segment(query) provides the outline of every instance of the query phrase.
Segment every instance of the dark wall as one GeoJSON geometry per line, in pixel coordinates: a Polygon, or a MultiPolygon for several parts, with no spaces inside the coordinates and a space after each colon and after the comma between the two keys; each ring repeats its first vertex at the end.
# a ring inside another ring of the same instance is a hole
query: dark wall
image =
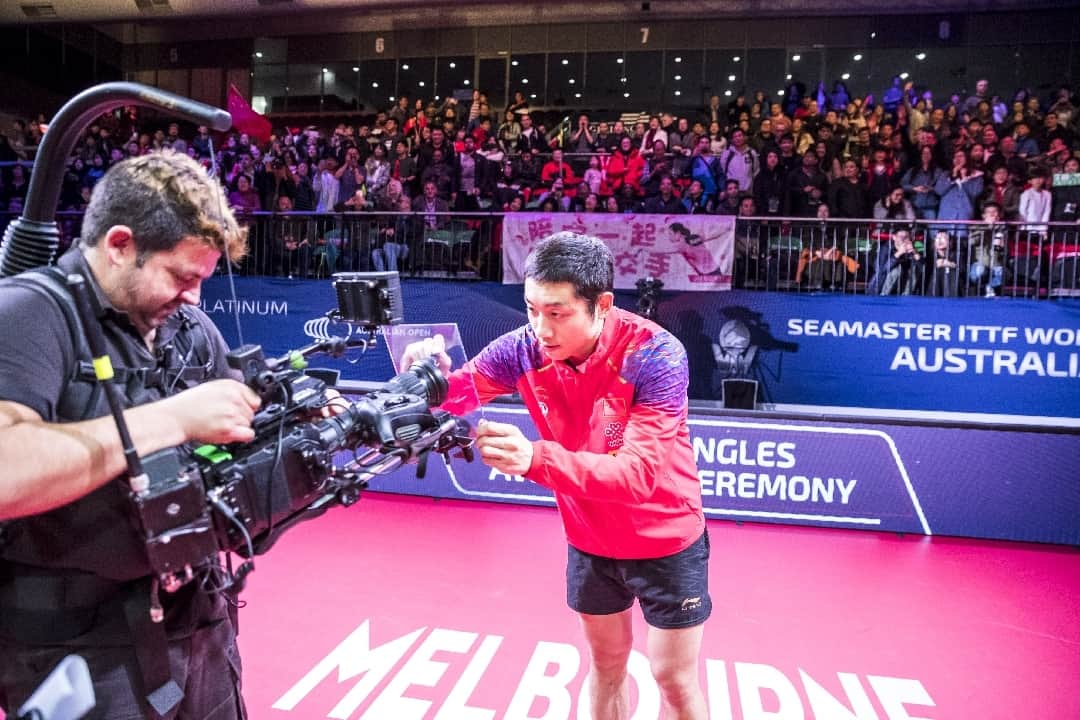
{"type": "Polygon", "coordinates": [[[56,105],[42,104],[48,99],[57,97],[66,98],[92,85],[121,79],[120,46],[115,40],[83,26],[47,26],[0,27],[0,72],[16,77],[15,86],[5,82],[5,91],[0,98],[6,111],[24,114],[34,114],[38,112],[56,110],[56,105]]]}

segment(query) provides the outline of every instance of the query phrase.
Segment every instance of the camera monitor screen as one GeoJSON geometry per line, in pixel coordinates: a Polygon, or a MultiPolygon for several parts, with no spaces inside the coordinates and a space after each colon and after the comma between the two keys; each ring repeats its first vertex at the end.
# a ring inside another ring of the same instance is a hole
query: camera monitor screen
{"type": "Polygon", "coordinates": [[[367,329],[382,325],[393,325],[401,323],[404,318],[403,303],[399,275],[395,270],[386,272],[348,272],[334,273],[331,277],[337,296],[339,309],[339,319],[367,329]]]}

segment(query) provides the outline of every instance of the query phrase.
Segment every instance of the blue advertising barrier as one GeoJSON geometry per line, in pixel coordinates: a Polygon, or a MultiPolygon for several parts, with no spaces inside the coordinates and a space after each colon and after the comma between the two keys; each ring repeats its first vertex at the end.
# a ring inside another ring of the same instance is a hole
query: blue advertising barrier
{"type": "Polygon", "coordinates": [[[715,397],[725,369],[743,362],[761,387],[760,402],[820,406],[1073,417],[1080,415],[1080,303],[1073,301],[1044,302],[1016,299],[841,296],[751,292],[745,291],[694,296],[685,292],[661,303],[661,320],[685,344],[691,361],[691,398],[715,397]]]}
{"type": "MultiPolygon", "coordinates": [[[[717,399],[729,368],[744,368],[760,385],[759,402],[775,404],[1076,417],[1080,408],[1080,302],[1000,298],[996,300],[841,296],[733,291],[729,292],[665,294],[659,308],[659,321],[682,340],[691,362],[691,399],[717,399]]],[[[272,356],[309,343],[318,330],[333,335],[336,329],[322,317],[337,304],[330,282],[236,277],[237,305],[232,300],[227,278],[213,278],[204,285],[203,306],[233,345],[240,340],[232,314],[238,306],[244,341],[261,343],[272,356]]],[[[489,340],[526,322],[520,285],[402,280],[406,323],[458,323],[467,355],[476,354],[489,340]]],[[[395,372],[384,349],[357,362],[320,360],[315,363],[341,370],[343,379],[385,380],[395,372]]],[[[635,309],[636,295],[619,292],[616,300],[621,307],[635,309]]]]}
{"type": "MultiPolygon", "coordinates": [[[[715,518],[1080,545],[1080,435],[1077,431],[936,422],[933,418],[912,422],[823,416],[811,419],[766,412],[711,414],[692,411],[690,423],[706,514],[715,518]]],[[[803,296],[769,293],[681,293],[664,298],[659,318],[688,346],[695,382],[708,388],[737,350],[772,400],[783,403],[1076,417],[1080,402],[1077,365],[1080,305],[1072,303],[803,296]],[[940,368],[927,359],[941,350],[940,368]],[[727,342],[732,337],[749,338],[749,344],[727,342]]],[[[232,300],[226,279],[215,278],[205,285],[203,306],[233,345],[240,339],[232,314],[238,308],[244,341],[264,344],[268,354],[280,355],[334,329],[324,315],[337,304],[329,282],[237,277],[237,302],[232,300]]],[[[402,282],[407,323],[457,322],[468,353],[473,354],[491,339],[525,322],[520,287],[407,280],[402,282]]],[[[411,466],[372,480],[372,490],[437,497],[545,505],[555,502],[547,490],[522,478],[500,474],[479,463],[431,461],[422,481],[411,466]]],[[[314,364],[343,370],[343,379],[381,381],[395,373],[387,352],[380,346],[357,361],[318,359],[314,364]]],[[[494,405],[484,410],[487,417],[517,424],[532,439],[536,433],[522,406],[494,405]]],[[[619,295],[621,306],[634,308],[634,295],[619,295]]]]}
{"type": "MultiPolygon", "coordinates": [[[[714,417],[691,413],[690,425],[706,517],[790,524],[1080,545],[1080,485],[1075,480],[1080,454],[1080,434],[836,420],[814,421],[764,417],[714,417]]],[[[477,461],[452,460],[448,463],[432,459],[422,480],[411,465],[371,481],[371,490],[446,498],[553,506],[555,500],[547,489],[521,477],[503,474],[477,461]]],[[[538,436],[523,406],[491,405],[484,409],[486,419],[516,424],[532,440],[538,436]]]]}

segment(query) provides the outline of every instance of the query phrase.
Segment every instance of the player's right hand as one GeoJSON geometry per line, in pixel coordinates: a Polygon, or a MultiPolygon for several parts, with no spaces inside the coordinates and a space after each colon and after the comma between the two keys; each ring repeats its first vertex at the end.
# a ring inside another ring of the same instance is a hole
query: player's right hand
{"type": "Polygon", "coordinates": [[[444,337],[440,334],[436,334],[432,337],[412,343],[407,346],[398,364],[398,372],[406,372],[413,363],[433,356],[439,369],[444,375],[450,372],[452,362],[446,351],[446,345],[444,337]]]}

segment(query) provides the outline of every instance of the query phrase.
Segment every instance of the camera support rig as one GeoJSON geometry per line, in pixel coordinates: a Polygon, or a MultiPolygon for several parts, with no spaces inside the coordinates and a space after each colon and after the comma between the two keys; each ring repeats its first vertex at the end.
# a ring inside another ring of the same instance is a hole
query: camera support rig
{"type": "MultiPolygon", "coordinates": [[[[135,523],[143,538],[151,571],[166,591],[174,591],[199,576],[216,575],[217,590],[238,590],[254,567],[253,556],[267,551],[287,528],[325,512],[331,505],[353,505],[370,479],[415,461],[422,478],[431,452],[447,455],[456,448],[471,461],[471,430],[464,420],[436,408],[446,400],[448,381],[428,358],[351,403],[344,400],[319,379],[304,373],[308,357],[318,353],[343,354],[351,342],[332,337],[273,359],[266,359],[260,346],[247,344],[228,353],[227,362],[263,400],[251,423],[256,436],[250,443],[170,448],[139,458],[125,423],[119,388],[112,381],[113,374],[100,325],[93,313],[84,277],[72,274],[67,279],[88,339],[97,378],[102,383],[123,444],[129,475],[119,480],[131,501],[135,523]],[[237,571],[221,564],[220,554],[234,552],[244,559],[237,571]],[[350,451],[353,458],[339,466],[335,455],[350,451]]],[[[346,291],[339,288],[339,319],[368,328],[372,338],[353,341],[364,350],[371,345],[376,322],[399,315],[379,304],[391,302],[395,294],[401,307],[397,273],[377,280],[353,276],[346,291]],[[371,296],[360,313],[348,300],[356,290],[371,296]]]]}
{"type": "Polygon", "coordinates": [[[445,455],[458,448],[467,460],[472,460],[470,428],[457,417],[430,407],[445,401],[447,382],[430,361],[421,362],[352,403],[328,394],[325,384],[299,370],[304,356],[317,352],[322,343],[268,362],[258,346],[245,346],[229,354],[229,363],[244,372],[246,382],[264,397],[264,404],[253,421],[256,437],[251,443],[200,447],[188,454],[176,447],[145,457],[148,484],[146,492],[131,496],[144,534],[150,563],[167,592],[179,588],[203,569],[219,570],[218,553],[234,551],[245,560],[223,583],[237,587],[253,567],[252,558],[269,550],[284,531],[304,520],[319,516],[335,504],[352,505],[373,476],[389,473],[406,463],[418,463],[418,476],[423,477],[431,452],[445,455]],[[328,417],[317,417],[321,410],[331,407],[338,411],[328,417]],[[350,451],[353,457],[341,464],[335,456],[350,451]]]}

